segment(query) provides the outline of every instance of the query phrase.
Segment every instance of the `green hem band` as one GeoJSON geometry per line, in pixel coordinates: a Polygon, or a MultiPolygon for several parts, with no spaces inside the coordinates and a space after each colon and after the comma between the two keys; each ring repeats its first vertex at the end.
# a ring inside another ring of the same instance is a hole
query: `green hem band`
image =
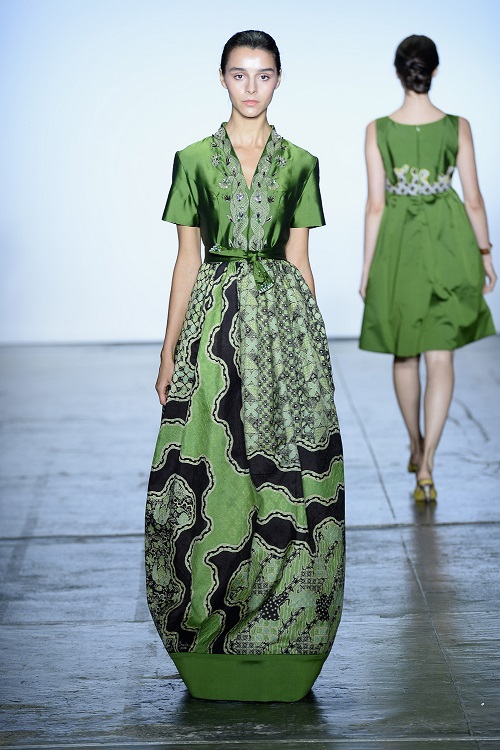
{"type": "Polygon", "coordinates": [[[190,694],[196,698],[211,700],[224,700],[270,702],[293,702],[301,699],[308,693],[320,672],[327,655],[297,655],[291,654],[245,655],[209,654],[190,652],[169,653],[190,694]]]}

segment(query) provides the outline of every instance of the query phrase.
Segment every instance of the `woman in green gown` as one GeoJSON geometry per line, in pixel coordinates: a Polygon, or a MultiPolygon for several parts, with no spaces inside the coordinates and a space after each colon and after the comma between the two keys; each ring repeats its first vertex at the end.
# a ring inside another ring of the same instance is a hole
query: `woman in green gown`
{"type": "Polygon", "coordinates": [[[437,495],[432,476],[434,457],[451,402],[454,381],[453,350],[495,332],[491,316],[482,294],[493,291],[496,279],[491,259],[487,221],[482,197],[479,190],[470,125],[464,118],[446,114],[431,103],[428,93],[439,62],[436,46],[428,37],[414,35],[404,39],[396,51],[395,68],[405,90],[404,104],[398,110],[369,124],[366,139],[366,157],[368,173],[368,196],[366,212],[364,264],[360,292],[365,304],[360,344],[361,349],[394,354],[394,381],[397,398],[409,434],[411,453],[407,470],[416,473],[415,501],[435,500],[437,495]],[[424,400],[424,437],[420,428],[421,391],[419,361],[421,353],[425,359],[427,378],[424,400]],[[455,166],[459,172],[464,194],[464,205],[450,185],[455,166]]]}
{"type": "Polygon", "coordinates": [[[263,32],[236,33],[224,47],[219,76],[232,101],[231,117],[212,135],[186,148],[175,155],[172,184],[163,218],[178,225],[179,250],[173,276],[167,327],[156,388],[164,409],[151,472],[146,512],[146,565],[148,605],[160,636],[192,696],[201,698],[261,701],[295,701],[307,694],[331,648],[341,616],[344,578],[344,490],[342,448],[334,401],[330,357],[323,321],[314,297],[314,284],[308,259],[308,228],[324,225],[317,158],[278,135],[267,119],[267,108],[282,76],[279,53],[274,40],[263,32]],[[205,247],[204,262],[200,257],[200,243],[205,247]]]}

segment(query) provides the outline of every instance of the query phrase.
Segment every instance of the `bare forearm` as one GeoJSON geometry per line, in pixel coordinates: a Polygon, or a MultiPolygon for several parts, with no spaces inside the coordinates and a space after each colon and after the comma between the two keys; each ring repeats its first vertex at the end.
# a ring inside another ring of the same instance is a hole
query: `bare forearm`
{"type": "Polygon", "coordinates": [[[307,284],[314,298],[316,298],[315,291],[315,287],[314,280],[311,268],[308,259],[302,259],[294,263],[300,272],[307,284]]]}
{"type": "Polygon", "coordinates": [[[308,251],[309,228],[292,228],[290,231],[290,237],[286,247],[286,259],[298,269],[308,286],[315,299],[315,287],[312,272],[310,265],[308,251]]]}
{"type": "Polygon", "coordinates": [[[191,294],[201,262],[194,261],[187,264],[178,259],[174,267],[169,304],[167,324],[165,337],[162,349],[162,356],[166,355],[173,360],[176,345],[179,338],[191,294]]]}
{"type": "Polygon", "coordinates": [[[465,201],[465,209],[477,240],[478,247],[483,248],[487,248],[489,245],[489,233],[486,213],[482,197],[480,196],[475,203],[465,201]]]}
{"type": "Polygon", "coordinates": [[[382,208],[374,210],[367,209],[365,215],[364,248],[363,275],[369,276],[368,275],[376,248],[377,239],[384,210],[383,206],[382,208]]]}
{"type": "Polygon", "coordinates": [[[376,247],[377,239],[384,208],[383,206],[372,208],[368,203],[365,215],[364,257],[361,281],[359,292],[363,300],[365,300],[367,291],[369,273],[376,247]]]}

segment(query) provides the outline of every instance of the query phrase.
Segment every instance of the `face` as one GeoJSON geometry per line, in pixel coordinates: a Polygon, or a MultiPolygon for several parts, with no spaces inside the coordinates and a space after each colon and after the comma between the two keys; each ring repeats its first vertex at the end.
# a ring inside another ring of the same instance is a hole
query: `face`
{"type": "Polygon", "coordinates": [[[274,92],[279,85],[281,77],[278,73],[273,55],[266,50],[243,47],[236,47],[229,56],[225,72],[220,71],[220,77],[221,83],[228,91],[233,108],[243,116],[249,118],[254,118],[265,112],[271,102],[274,92]]]}

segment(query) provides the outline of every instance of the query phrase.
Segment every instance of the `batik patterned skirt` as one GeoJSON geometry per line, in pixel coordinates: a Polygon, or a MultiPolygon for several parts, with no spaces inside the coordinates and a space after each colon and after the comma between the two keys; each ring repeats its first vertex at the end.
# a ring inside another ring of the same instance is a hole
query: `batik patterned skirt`
{"type": "Polygon", "coordinates": [[[271,289],[259,293],[250,264],[243,262],[204,263],[199,270],[176,351],[174,372],[162,419],[151,472],[146,512],[146,565],[148,605],[160,636],[192,695],[200,698],[272,701],[297,701],[309,691],[331,649],[340,620],[344,585],[344,489],[342,447],[334,401],[330,358],[322,316],[300,272],[289,261],[269,260],[262,262],[275,281],[271,289]]]}

